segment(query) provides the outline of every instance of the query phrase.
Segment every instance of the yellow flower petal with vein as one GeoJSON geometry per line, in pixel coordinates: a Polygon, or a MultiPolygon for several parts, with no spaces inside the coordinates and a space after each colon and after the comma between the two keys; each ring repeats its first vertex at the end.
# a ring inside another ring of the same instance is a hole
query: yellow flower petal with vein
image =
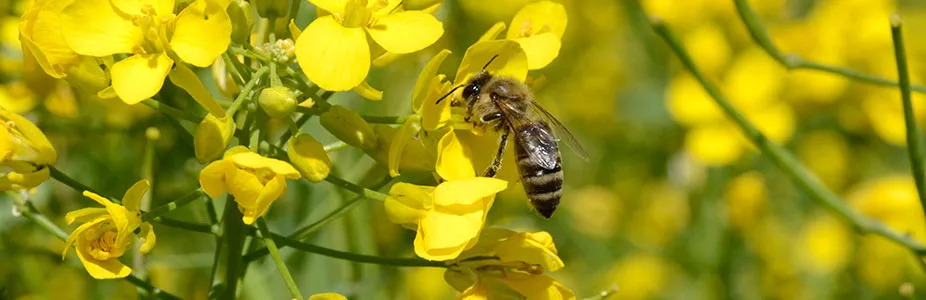
{"type": "Polygon", "coordinates": [[[405,11],[391,14],[383,17],[374,25],[367,29],[370,35],[376,42],[389,52],[402,54],[409,53],[420,50],[436,42],[443,34],[443,30],[442,23],[433,16],[424,12],[416,11],[405,11]]]}
{"type": "Polygon", "coordinates": [[[267,183],[261,191],[254,204],[254,209],[245,209],[242,213],[243,215],[242,219],[243,223],[249,225],[253,224],[256,220],[258,218],[266,213],[272,203],[277,199],[282,196],[286,189],[286,184],[283,176],[277,175],[267,183]]]}
{"type": "Polygon", "coordinates": [[[63,78],[65,74],[64,66],[77,63],[81,58],[68,46],[62,33],[60,13],[65,5],[69,4],[70,0],[54,0],[37,3],[28,11],[24,14],[20,26],[20,37],[22,41],[24,58],[31,53],[46,73],[56,78],[63,78]]]}
{"type": "MultiPolygon", "coordinates": [[[[96,279],[108,279],[123,278],[131,274],[132,270],[117,259],[97,260],[88,253],[84,253],[87,249],[78,245],[77,250],[77,254],[89,274],[96,279]]],[[[78,242],[79,245],[82,242],[78,242]]]]}
{"type": "Polygon", "coordinates": [[[98,217],[107,213],[105,208],[92,207],[90,208],[86,208],[80,209],[73,211],[67,213],[65,217],[66,224],[72,224],[75,222],[87,222],[98,217]]]}
{"type": "Polygon", "coordinates": [[[243,208],[242,211],[247,210],[253,210],[257,208],[257,200],[259,197],[264,186],[260,181],[257,176],[249,172],[239,169],[235,169],[228,173],[232,175],[226,177],[226,184],[229,191],[234,197],[240,208],[243,208]]]}
{"type": "Polygon", "coordinates": [[[189,93],[193,99],[217,119],[222,119],[227,115],[218,102],[205,87],[194,72],[189,68],[179,63],[169,74],[170,80],[176,85],[189,93]]]}
{"type": "Polygon", "coordinates": [[[363,82],[369,72],[370,64],[370,51],[363,28],[348,28],[341,25],[331,16],[325,16],[315,20],[303,31],[296,43],[296,56],[301,67],[309,79],[323,89],[331,91],[343,91],[351,89],[363,82]]]}
{"type": "Polygon", "coordinates": [[[567,24],[567,16],[566,11],[562,4],[557,3],[550,1],[539,1],[524,6],[514,17],[508,30],[506,37],[510,39],[533,35],[543,32],[550,32],[555,34],[559,38],[563,37],[567,24]]]}
{"type": "Polygon", "coordinates": [[[478,211],[465,215],[459,215],[434,212],[429,213],[425,218],[420,221],[418,231],[414,243],[416,255],[425,259],[436,261],[441,261],[453,259],[460,255],[465,249],[470,240],[477,237],[479,231],[482,227],[482,212],[478,211]]]}
{"type": "Polygon", "coordinates": [[[140,14],[144,6],[151,6],[155,10],[157,17],[166,17],[171,15],[175,4],[175,0],[111,0],[115,8],[124,13],[130,15],[135,15],[140,14]]]}
{"type": "Polygon", "coordinates": [[[434,81],[438,71],[443,61],[451,54],[451,50],[443,49],[443,50],[430,59],[426,66],[422,70],[416,80],[415,88],[413,90],[411,106],[414,111],[419,112],[426,97],[428,96],[432,81],[434,81]]]}
{"type": "Polygon", "coordinates": [[[127,190],[123,198],[122,204],[127,210],[132,211],[139,211],[139,204],[141,199],[146,192],[150,186],[149,180],[141,180],[137,182],[127,190]]]}
{"type": "Polygon", "coordinates": [[[490,40],[492,41],[479,42],[469,47],[464,55],[457,72],[454,81],[458,84],[464,82],[472,74],[481,70],[485,65],[487,71],[497,76],[503,76],[510,77],[523,82],[526,78],[528,69],[527,64],[527,57],[519,43],[509,40],[490,40]],[[495,55],[499,56],[487,66],[486,65],[495,55]]]}
{"type": "Polygon", "coordinates": [[[277,174],[283,175],[288,179],[297,179],[301,176],[298,171],[288,163],[280,160],[265,157],[253,152],[249,152],[245,153],[241,153],[230,157],[229,159],[237,165],[243,167],[254,169],[268,169],[277,174]]]}
{"type": "Polygon", "coordinates": [[[545,275],[537,276],[524,275],[518,274],[518,275],[506,277],[502,280],[508,287],[518,292],[528,299],[548,300],[575,299],[575,293],[550,277],[545,275]]]}
{"type": "Polygon", "coordinates": [[[71,49],[79,54],[100,57],[120,53],[132,53],[137,46],[142,44],[143,36],[141,30],[134,26],[131,19],[120,16],[108,0],[83,0],[75,1],[63,9],[61,16],[61,25],[62,33],[71,49]]]}
{"type": "Polygon", "coordinates": [[[326,11],[333,14],[339,14],[343,15],[346,5],[349,0],[310,0],[308,1],[318,8],[326,11]]]}
{"type": "Polygon", "coordinates": [[[140,225],[141,230],[140,235],[143,241],[139,249],[140,253],[147,254],[152,250],[156,243],[156,236],[150,223],[144,223],[140,225]]]}
{"type": "Polygon", "coordinates": [[[451,180],[471,178],[475,177],[475,170],[473,166],[471,155],[469,148],[465,147],[456,136],[453,130],[449,130],[440,140],[438,148],[438,153],[436,166],[436,170],[440,177],[446,180],[451,180]]]}
{"type": "Polygon", "coordinates": [[[468,205],[476,203],[486,197],[489,197],[506,189],[508,184],[506,181],[494,178],[480,177],[467,179],[447,181],[438,185],[434,192],[434,206],[468,205]]]}
{"type": "Polygon", "coordinates": [[[211,198],[217,198],[228,191],[225,182],[227,175],[235,168],[234,163],[230,162],[231,161],[219,160],[208,165],[200,171],[199,182],[204,192],[211,198]]]}
{"type": "Polygon", "coordinates": [[[84,223],[79,226],[70,234],[65,242],[65,246],[62,255],[62,259],[64,259],[70,248],[73,243],[75,243],[82,233],[89,229],[102,223],[110,219],[109,215],[102,215],[84,223]]]}
{"type": "Polygon", "coordinates": [[[176,19],[175,30],[170,42],[170,46],[182,60],[199,67],[206,67],[212,64],[214,60],[226,50],[231,41],[232,24],[224,8],[220,7],[205,0],[197,0],[182,11],[176,19]]]}
{"type": "Polygon", "coordinates": [[[546,66],[558,56],[561,45],[560,38],[549,32],[547,32],[529,37],[514,39],[516,41],[520,44],[527,56],[528,64],[528,68],[532,70],[540,69],[546,66]]]}
{"type": "Polygon", "coordinates": [[[112,77],[112,85],[117,95],[127,104],[136,104],[155,95],[162,88],[164,81],[174,62],[166,54],[160,53],[151,55],[135,55],[118,62],[114,64],[111,71],[112,77]]]}

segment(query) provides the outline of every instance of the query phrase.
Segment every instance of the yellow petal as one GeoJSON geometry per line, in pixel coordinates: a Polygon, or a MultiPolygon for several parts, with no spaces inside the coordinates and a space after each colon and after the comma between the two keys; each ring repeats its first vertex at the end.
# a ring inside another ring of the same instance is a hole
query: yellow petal
{"type": "Polygon", "coordinates": [[[219,160],[221,161],[216,161],[208,165],[200,171],[199,182],[204,192],[211,198],[216,198],[227,192],[228,190],[226,182],[226,175],[236,167],[231,161],[219,160]]]}
{"type": "Polygon", "coordinates": [[[518,274],[520,275],[509,276],[502,279],[510,288],[520,293],[528,299],[550,300],[571,299],[575,299],[575,294],[569,289],[554,280],[550,277],[545,275],[535,276],[518,274]]]}
{"type": "Polygon", "coordinates": [[[474,178],[455,180],[449,180],[438,185],[434,192],[434,206],[464,205],[471,205],[482,199],[493,195],[506,189],[508,182],[500,179],[484,177],[476,177],[474,178]]]}
{"type": "Polygon", "coordinates": [[[11,159],[15,150],[16,146],[14,142],[10,132],[8,128],[5,124],[0,124],[0,163],[11,159]]]}
{"type": "Polygon", "coordinates": [[[506,29],[506,26],[504,22],[497,22],[478,39],[477,42],[487,41],[496,39],[501,32],[506,29]]]}
{"type": "Polygon", "coordinates": [[[267,183],[265,187],[261,191],[255,203],[255,207],[253,209],[249,209],[242,211],[243,215],[242,220],[244,224],[250,225],[254,223],[257,219],[265,214],[273,202],[284,194],[286,189],[286,182],[283,176],[277,175],[267,183]]]}
{"type": "Polygon", "coordinates": [[[739,131],[730,124],[706,125],[697,127],[688,132],[685,139],[685,149],[697,161],[709,166],[722,166],[730,164],[737,160],[742,154],[746,148],[746,144],[739,131]]]}
{"type": "Polygon", "coordinates": [[[420,73],[416,81],[412,96],[412,107],[416,112],[420,110],[426,96],[428,96],[430,88],[437,75],[438,70],[442,63],[451,52],[450,50],[444,49],[432,58],[431,58],[427,64],[420,73]]]}
{"type": "Polygon", "coordinates": [[[148,253],[152,250],[156,243],[156,236],[153,229],[152,225],[149,223],[144,223],[140,225],[141,231],[139,235],[141,237],[142,243],[139,248],[139,251],[144,254],[148,253]]]}
{"type": "Polygon", "coordinates": [[[95,279],[110,279],[123,278],[131,274],[132,270],[127,266],[121,263],[118,259],[98,260],[88,253],[84,253],[86,247],[81,247],[81,241],[78,241],[77,254],[87,272],[95,279]]]}
{"type": "Polygon", "coordinates": [[[331,163],[326,151],[324,150],[324,146],[309,134],[300,133],[291,139],[287,148],[287,153],[290,161],[297,170],[308,180],[314,183],[322,182],[328,176],[331,167],[331,163]]]}
{"type": "Polygon", "coordinates": [[[365,80],[361,84],[353,88],[352,90],[361,96],[367,99],[372,100],[382,100],[383,95],[383,91],[378,90],[369,85],[365,80]]]}
{"type": "Polygon", "coordinates": [[[506,37],[510,39],[529,36],[544,32],[552,32],[557,38],[561,38],[565,31],[567,24],[567,16],[566,11],[562,4],[557,3],[550,1],[539,1],[524,6],[514,17],[508,30],[506,37]]]}
{"type": "Polygon", "coordinates": [[[348,299],[344,296],[336,293],[323,293],[319,294],[315,294],[309,297],[309,300],[346,300],[348,299]]]}
{"type": "Polygon", "coordinates": [[[102,205],[105,206],[113,205],[113,203],[109,200],[99,195],[89,191],[84,191],[83,190],[82,195],[89,198],[102,205]]]}
{"type": "MultiPolygon", "coordinates": [[[[45,135],[36,125],[26,118],[8,111],[0,108],[0,120],[7,122],[11,122],[15,125],[15,129],[28,141],[24,141],[29,144],[30,152],[37,152],[36,156],[30,158],[31,162],[41,165],[51,164],[55,163],[57,159],[57,155],[55,150],[45,135]]],[[[14,155],[13,159],[19,159],[14,155]]]]}
{"type": "Polygon", "coordinates": [[[206,67],[212,64],[215,59],[225,51],[231,42],[232,23],[224,8],[205,0],[198,0],[185,8],[177,17],[174,33],[170,41],[170,46],[184,62],[187,62],[199,67],[206,67]]]}
{"type": "Polygon", "coordinates": [[[485,68],[489,72],[495,75],[510,77],[523,82],[526,78],[528,69],[527,66],[527,57],[519,43],[509,40],[492,40],[476,43],[468,48],[460,65],[455,78],[455,81],[458,85],[468,79],[468,76],[485,68]],[[495,55],[499,56],[487,66],[486,65],[495,55]]]}
{"type": "Polygon", "coordinates": [[[112,77],[112,85],[117,95],[127,104],[136,104],[157,94],[162,87],[165,79],[174,62],[165,54],[159,53],[150,55],[134,55],[114,64],[111,71],[112,77]]]}
{"type": "Polygon", "coordinates": [[[225,158],[230,158],[235,155],[237,155],[243,153],[247,153],[252,152],[246,147],[242,146],[238,145],[240,146],[235,146],[227,150],[224,155],[225,158]]]}
{"type": "Polygon", "coordinates": [[[114,6],[123,13],[130,15],[137,15],[142,13],[142,8],[145,6],[149,6],[155,9],[155,14],[159,17],[165,17],[170,16],[173,12],[174,4],[175,4],[174,0],[111,0],[114,6]]]}
{"type": "Polygon", "coordinates": [[[362,83],[368,74],[370,66],[370,50],[363,29],[359,28],[347,28],[337,23],[332,16],[325,16],[315,20],[305,29],[296,42],[296,56],[300,66],[310,80],[325,90],[334,91],[343,91],[351,89],[362,83]]]}
{"type": "Polygon", "coordinates": [[[496,256],[502,261],[522,261],[531,264],[539,265],[543,266],[545,271],[552,272],[564,267],[564,263],[558,256],[555,247],[550,248],[547,244],[552,245],[552,237],[545,232],[532,233],[520,233],[498,244],[495,249],[496,256]]]}
{"type": "Polygon", "coordinates": [[[430,206],[431,198],[430,192],[434,189],[431,187],[419,186],[406,183],[400,182],[393,185],[390,189],[390,196],[385,200],[384,205],[387,215],[390,221],[397,224],[417,224],[426,214],[425,206],[430,206]]]}
{"type": "Polygon", "coordinates": [[[402,54],[414,52],[422,49],[436,42],[443,35],[443,30],[442,23],[433,16],[429,14],[419,11],[403,11],[390,14],[380,19],[372,26],[367,29],[370,35],[376,42],[389,52],[402,54]]]}
{"type": "Polygon", "coordinates": [[[293,20],[290,20],[290,22],[288,26],[289,29],[293,39],[297,39],[301,35],[302,31],[295,23],[293,18],[293,20]]]}
{"type": "Polygon", "coordinates": [[[197,75],[189,68],[181,64],[177,64],[175,68],[169,73],[170,80],[176,85],[189,93],[195,101],[203,107],[210,114],[215,116],[218,118],[223,118],[227,115],[218,102],[204,86],[197,75]]]}
{"type": "Polygon", "coordinates": [[[540,69],[546,66],[558,56],[561,45],[560,39],[551,32],[547,32],[529,37],[515,39],[521,46],[527,56],[528,64],[528,69],[533,70],[540,69]]]}
{"type": "Polygon", "coordinates": [[[419,223],[419,236],[416,236],[416,255],[429,260],[446,260],[453,259],[460,255],[471,240],[478,237],[479,232],[482,228],[483,224],[482,220],[483,212],[477,209],[467,214],[461,215],[444,213],[433,211],[428,213],[419,223]]]}
{"type": "Polygon", "coordinates": [[[489,300],[489,291],[487,287],[477,280],[475,284],[463,291],[461,294],[456,297],[457,300],[489,300]]]}
{"type": "Polygon", "coordinates": [[[259,154],[252,152],[245,153],[240,153],[230,157],[225,158],[233,162],[238,166],[253,169],[268,169],[276,174],[284,175],[288,179],[297,179],[301,177],[300,173],[293,166],[286,162],[280,160],[264,157],[259,154]]]}
{"type": "Polygon", "coordinates": [[[64,8],[61,14],[61,27],[62,33],[70,48],[79,54],[100,57],[120,53],[132,53],[136,47],[142,44],[143,38],[141,30],[133,25],[132,20],[119,15],[109,0],[82,0],[73,2],[64,8]]]}
{"type": "Polygon", "coordinates": [[[389,146],[388,153],[388,160],[387,165],[389,170],[390,176],[395,177],[399,176],[400,159],[401,159],[406,146],[420,130],[419,123],[421,119],[416,116],[410,116],[400,128],[394,136],[389,146]]]}
{"type": "Polygon", "coordinates": [[[343,15],[346,5],[349,0],[310,0],[308,1],[318,8],[326,11],[332,14],[339,14],[343,15]]]}
{"type": "Polygon", "coordinates": [[[92,219],[94,219],[106,213],[106,209],[93,207],[94,208],[84,208],[69,212],[66,214],[65,219],[67,224],[71,224],[75,222],[86,222],[92,219]]]}
{"type": "Polygon", "coordinates": [[[64,78],[66,66],[77,63],[81,59],[67,44],[65,38],[62,34],[60,12],[70,1],[45,1],[41,3],[36,3],[33,8],[24,14],[21,22],[20,29],[24,57],[28,57],[31,53],[46,73],[56,78],[64,78]]]}
{"type": "Polygon", "coordinates": [[[377,68],[383,68],[394,62],[400,58],[404,56],[404,54],[393,53],[389,52],[386,52],[372,60],[372,65],[377,68]]]}
{"type": "Polygon", "coordinates": [[[457,180],[471,178],[476,176],[475,170],[473,166],[470,149],[464,146],[456,136],[453,130],[449,130],[440,140],[438,148],[438,153],[436,166],[436,170],[440,177],[446,180],[457,180]]]}
{"type": "Polygon", "coordinates": [[[219,157],[228,145],[235,129],[233,119],[228,117],[218,118],[209,112],[197,126],[194,132],[194,152],[197,159],[200,163],[206,163],[219,157]]]}
{"type": "Polygon", "coordinates": [[[258,206],[258,200],[264,187],[261,183],[257,176],[249,172],[238,169],[234,169],[227,178],[227,186],[230,192],[235,198],[240,210],[244,213],[250,210],[256,210],[258,206]]]}
{"type": "Polygon", "coordinates": [[[141,199],[147,191],[150,186],[150,181],[142,179],[137,182],[127,190],[122,200],[122,204],[127,210],[135,212],[139,211],[139,204],[141,199]]]}
{"type": "MultiPolygon", "coordinates": [[[[420,111],[418,112],[421,116],[421,126],[427,131],[434,131],[451,123],[453,116],[451,112],[451,99],[446,99],[438,103],[437,100],[446,95],[451,89],[451,83],[443,80],[444,75],[438,75],[431,83],[421,105],[420,111]]],[[[446,97],[452,98],[453,94],[446,97]]]]}

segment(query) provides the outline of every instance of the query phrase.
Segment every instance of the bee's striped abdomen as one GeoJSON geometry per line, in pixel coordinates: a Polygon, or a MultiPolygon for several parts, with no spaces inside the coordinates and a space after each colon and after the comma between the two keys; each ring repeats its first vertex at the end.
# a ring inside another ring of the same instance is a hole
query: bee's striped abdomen
{"type": "MultiPolygon", "coordinates": [[[[560,154],[553,139],[541,144],[551,145],[552,149],[545,149],[548,151],[533,152],[523,147],[524,143],[518,141],[514,142],[518,166],[522,180],[522,184],[533,207],[544,217],[549,219],[559,204],[562,193],[563,177],[560,154]],[[531,155],[551,155],[556,157],[547,157],[547,159],[555,160],[555,164],[550,168],[545,167],[531,159],[531,155]]],[[[548,131],[546,124],[540,123],[533,123],[516,128],[515,139],[528,138],[543,138],[543,137],[523,135],[519,133],[531,131],[531,127],[538,126],[548,131]]]]}

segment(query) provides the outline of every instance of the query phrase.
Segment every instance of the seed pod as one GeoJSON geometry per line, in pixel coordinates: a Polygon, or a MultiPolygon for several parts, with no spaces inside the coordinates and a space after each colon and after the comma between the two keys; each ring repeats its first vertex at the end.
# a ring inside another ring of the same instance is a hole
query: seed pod
{"type": "Polygon", "coordinates": [[[252,11],[249,3],[244,0],[232,0],[226,10],[232,22],[232,32],[231,37],[233,42],[240,44],[248,44],[254,22],[252,11]]]}
{"type": "Polygon", "coordinates": [[[259,96],[258,102],[261,107],[270,117],[280,119],[288,118],[295,110],[297,103],[295,99],[295,94],[288,88],[284,86],[273,86],[262,90],[259,96]]]}
{"type": "Polygon", "coordinates": [[[265,18],[272,19],[280,18],[285,16],[289,13],[290,5],[290,0],[252,0],[256,8],[259,15],[265,18]]]}
{"type": "Polygon", "coordinates": [[[320,124],[327,130],[336,137],[349,145],[363,149],[374,149],[377,145],[376,135],[370,125],[357,113],[339,105],[331,106],[330,111],[323,113],[320,117],[320,124]]]}
{"type": "Polygon", "coordinates": [[[316,140],[311,135],[305,134],[299,134],[290,140],[287,150],[289,159],[292,165],[308,180],[316,183],[324,180],[329,175],[331,163],[323,145],[316,140]]]}
{"type": "Polygon", "coordinates": [[[207,116],[200,122],[195,131],[194,136],[194,150],[197,160],[201,163],[206,163],[216,159],[222,155],[230,141],[235,128],[232,118],[227,117],[218,118],[211,114],[207,114],[207,116]]]}

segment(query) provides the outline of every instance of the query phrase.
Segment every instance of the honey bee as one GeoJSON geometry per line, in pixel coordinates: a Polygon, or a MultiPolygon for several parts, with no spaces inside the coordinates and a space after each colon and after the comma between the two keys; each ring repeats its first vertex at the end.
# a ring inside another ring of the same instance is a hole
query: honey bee
{"type": "Polygon", "coordinates": [[[466,83],[455,88],[437,102],[452,94],[458,88],[462,88],[462,104],[466,106],[465,120],[475,127],[488,128],[500,133],[499,147],[493,161],[482,174],[486,177],[494,177],[501,164],[509,139],[509,134],[514,133],[514,148],[522,184],[533,208],[546,219],[550,218],[560,202],[564,177],[561,167],[561,156],[557,142],[563,141],[584,160],[589,160],[586,152],[564,125],[536,102],[533,94],[528,87],[517,79],[490,74],[485,68],[498,56],[496,55],[481,70],[470,77],[466,83]]]}

